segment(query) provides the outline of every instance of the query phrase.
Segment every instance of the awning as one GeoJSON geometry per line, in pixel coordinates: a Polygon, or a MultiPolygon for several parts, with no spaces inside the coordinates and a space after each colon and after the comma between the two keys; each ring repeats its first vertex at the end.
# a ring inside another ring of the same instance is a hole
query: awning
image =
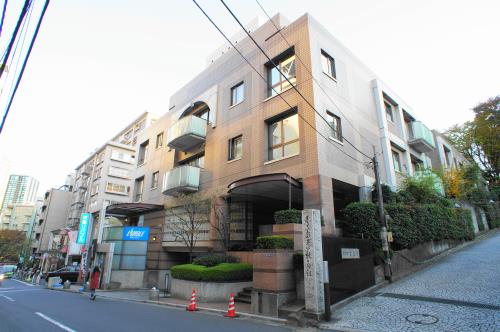
{"type": "Polygon", "coordinates": [[[108,206],[106,210],[106,214],[128,216],[132,216],[141,215],[163,210],[165,206],[161,205],[142,203],[119,203],[108,206]]]}
{"type": "Polygon", "coordinates": [[[228,187],[228,191],[232,198],[237,200],[239,199],[246,200],[250,199],[254,201],[257,200],[261,200],[274,199],[284,201],[290,201],[294,203],[302,204],[302,184],[291,176],[285,173],[277,173],[273,174],[268,174],[249,177],[232,182],[228,187]]]}

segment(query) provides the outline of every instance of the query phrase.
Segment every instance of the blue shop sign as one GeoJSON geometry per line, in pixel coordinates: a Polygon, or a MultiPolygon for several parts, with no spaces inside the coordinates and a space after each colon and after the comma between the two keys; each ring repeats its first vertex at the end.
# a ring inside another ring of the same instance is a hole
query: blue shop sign
{"type": "Polygon", "coordinates": [[[89,213],[82,213],[79,228],[76,244],[86,244],[87,240],[87,234],[91,218],[91,214],[89,213]]]}
{"type": "Polygon", "coordinates": [[[128,241],[148,241],[149,237],[149,227],[124,227],[123,230],[123,240],[128,241]]]}

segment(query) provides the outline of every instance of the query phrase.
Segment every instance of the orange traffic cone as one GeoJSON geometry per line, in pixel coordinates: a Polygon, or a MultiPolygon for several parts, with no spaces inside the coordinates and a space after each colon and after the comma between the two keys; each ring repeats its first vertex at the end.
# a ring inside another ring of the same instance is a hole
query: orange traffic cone
{"type": "Polygon", "coordinates": [[[195,288],[193,288],[190,302],[189,306],[185,309],[188,311],[196,311],[198,310],[196,306],[196,292],[195,288]]]}
{"type": "Polygon", "coordinates": [[[234,294],[232,292],[230,295],[230,299],[229,303],[228,310],[227,314],[224,315],[225,317],[234,318],[239,316],[236,314],[234,298],[234,294]]]}

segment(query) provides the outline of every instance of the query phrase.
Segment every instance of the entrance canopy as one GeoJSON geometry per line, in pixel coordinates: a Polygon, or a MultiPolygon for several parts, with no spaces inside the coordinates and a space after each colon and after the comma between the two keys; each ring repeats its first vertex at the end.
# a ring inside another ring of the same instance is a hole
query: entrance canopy
{"type": "Polygon", "coordinates": [[[163,210],[165,206],[161,205],[142,203],[119,203],[108,206],[106,210],[106,214],[110,215],[133,216],[141,215],[163,210]]]}
{"type": "Polygon", "coordinates": [[[276,173],[274,174],[268,174],[249,177],[232,182],[228,187],[228,191],[231,196],[232,201],[244,201],[249,200],[254,201],[261,201],[278,200],[287,202],[293,206],[302,206],[302,184],[291,176],[285,173],[276,173]]]}

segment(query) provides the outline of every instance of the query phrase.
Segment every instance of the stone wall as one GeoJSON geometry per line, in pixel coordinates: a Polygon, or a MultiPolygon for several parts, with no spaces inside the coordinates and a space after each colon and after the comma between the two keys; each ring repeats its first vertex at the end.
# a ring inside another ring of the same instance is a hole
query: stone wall
{"type": "Polygon", "coordinates": [[[197,301],[206,302],[229,301],[230,292],[236,294],[247,287],[252,287],[252,281],[242,282],[211,282],[191,281],[172,278],[172,282],[171,293],[173,297],[188,300],[191,298],[192,291],[193,287],[196,291],[197,301]]]}

